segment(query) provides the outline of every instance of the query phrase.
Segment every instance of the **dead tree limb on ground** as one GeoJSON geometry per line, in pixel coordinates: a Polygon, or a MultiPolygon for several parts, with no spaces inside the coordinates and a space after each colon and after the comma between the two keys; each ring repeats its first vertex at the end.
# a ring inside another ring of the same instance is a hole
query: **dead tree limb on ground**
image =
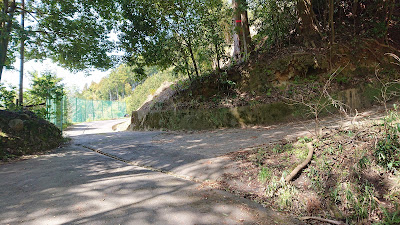
{"type": "Polygon", "coordinates": [[[309,150],[308,154],[306,159],[293,170],[285,179],[286,182],[290,182],[303,168],[309,164],[311,160],[313,155],[314,149],[312,145],[312,142],[308,143],[307,142],[307,147],[309,150]]]}
{"type": "Polygon", "coordinates": [[[325,222],[338,225],[345,225],[347,224],[341,221],[337,221],[328,219],[326,219],[318,217],[302,217],[299,219],[304,220],[311,220],[309,219],[317,220],[323,222],[325,222]]]}

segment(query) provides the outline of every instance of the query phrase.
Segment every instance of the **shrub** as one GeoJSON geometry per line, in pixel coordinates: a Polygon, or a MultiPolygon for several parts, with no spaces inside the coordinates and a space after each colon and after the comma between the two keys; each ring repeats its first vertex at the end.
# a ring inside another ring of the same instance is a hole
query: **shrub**
{"type": "Polygon", "coordinates": [[[0,108],[11,110],[15,109],[16,107],[14,101],[17,95],[15,88],[16,90],[16,88],[12,86],[8,89],[5,87],[3,83],[0,83],[0,108]]]}
{"type": "Polygon", "coordinates": [[[377,143],[374,155],[376,159],[378,164],[382,166],[391,171],[393,171],[400,167],[400,144],[399,140],[400,124],[394,122],[397,118],[397,113],[393,112],[387,115],[384,119],[383,125],[385,129],[384,136],[377,143]]]}

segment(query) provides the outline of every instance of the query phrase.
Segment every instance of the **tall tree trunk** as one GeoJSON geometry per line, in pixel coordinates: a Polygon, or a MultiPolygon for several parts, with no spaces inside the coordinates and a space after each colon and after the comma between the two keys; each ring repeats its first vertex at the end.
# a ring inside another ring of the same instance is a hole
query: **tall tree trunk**
{"type": "Polygon", "coordinates": [[[219,44],[217,40],[216,39],[215,44],[216,55],[217,65],[217,72],[220,73],[220,61],[219,48],[219,44]]]}
{"type": "Polygon", "coordinates": [[[253,51],[253,46],[251,41],[250,28],[248,20],[247,6],[247,2],[244,0],[243,1],[244,7],[246,7],[246,9],[242,11],[241,16],[243,31],[244,38],[245,42],[245,48],[247,49],[247,53],[249,53],[252,49],[253,51]]]}
{"type": "Polygon", "coordinates": [[[219,74],[220,72],[220,62],[219,47],[219,43],[218,39],[214,25],[211,25],[212,32],[214,45],[215,48],[216,58],[217,73],[219,74]]]}
{"type": "Polygon", "coordinates": [[[319,32],[316,25],[315,26],[314,18],[315,18],[312,6],[312,4],[311,0],[298,0],[297,3],[297,8],[299,16],[299,29],[300,33],[303,38],[304,42],[306,45],[310,43],[315,46],[314,41],[317,37],[319,33],[319,32]]]}
{"type": "Polygon", "coordinates": [[[22,7],[21,16],[21,26],[22,30],[20,40],[20,74],[19,93],[19,104],[22,108],[23,104],[23,83],[24,65],[24,56],[25,48],[24,44],[25,44],[24,30],[25,16],[25,11],[24,13],[25,7],[25,0],[22,0],[21,3],[21,9],[22,7]]]}
{"type": "Polygon", "coordinates": [[[10,5],[9,0],[4,0],[3,3],[3,15],[6,15],[6,19],[1,19],[0,28],[0,77],[0,81],[1,81],[3,69],[5,65],[7,58],[7,52],[9,41],[10,35],[12,28],[12,20],[14,16],[16,5],[15,0],[13,0],[10,5]]]}
{"type": "Polygon", "coordinates": [[[195,71],[197,77],[199,77],[199,74],[197,65],[194,55],[192,48],[192,46],[191,42],[190,37],[188,39],[187,46],[192,60],[195,71]]]}
{"type": "Polygon", "coordinates": [[[240,8],[241,4],[241,0],[232,0],[233,15],[234,25],[234,32],[233,37],[234,41],[234,45],[233,56],[232,54],[233,59],[237,61],[241,61],[243,57],[242,58],[243,51],[244,53],[243,36],[243,31],[241,17],[241,12],[240,8]]]}
{"type": "Polygon", "coordinates": [[[334,28],[334,22],[333,18],[334,10],[334,0],[329,0],[329,22],[331,31],[330,42],[330,68],[332,68],[332,62],[333,46],[335,37],[334,28]]]}
{"type": "Polygon", "coordinates": [[[248,17],[246,7],[247,9],[247,4],[246,0],[232,0],[233,15],[234,25],[234,50],[232,55],[233,59],[237,61],[241,61],[250,51],[252,49],[250,33],[248,21],[248,17]]]}
{"type": "Polygon", "coordinates": [[[181,49],[180,49],[184,59],[186,70],[189,80],[192,81],[191,73],[190,73],[188,60],[187,59],[187,55],[184,49],[181,47],[181,49]]]}

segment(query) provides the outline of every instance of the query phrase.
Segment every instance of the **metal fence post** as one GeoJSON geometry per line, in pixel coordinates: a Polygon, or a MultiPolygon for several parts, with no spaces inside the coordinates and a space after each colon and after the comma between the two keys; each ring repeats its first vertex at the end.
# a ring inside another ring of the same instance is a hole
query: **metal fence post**
{"type": "Polygon", "coordinates": [[[113,116],[112,108],[113,102],[111,100],[111,119],[115,118],[113,116]]]}
{"type": "Polygon", "coordinates": [[[78,117],[78,114],[77,109],[78,111],[77,102],[77,98],[75,98],[75,121],[73,122],[78,122],[77,115],[78,117]]]}

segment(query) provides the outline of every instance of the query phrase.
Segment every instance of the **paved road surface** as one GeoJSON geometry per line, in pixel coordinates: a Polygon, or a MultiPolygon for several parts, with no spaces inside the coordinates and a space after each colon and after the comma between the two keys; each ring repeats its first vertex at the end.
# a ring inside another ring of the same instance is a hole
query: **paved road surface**
{"type": "Polygon", "coordinates": [[[274,132],[267,129],[238,129],[188,133],[154,132],[112,132],[111,126],[122,121],[114,120],[80,124],[73,127],[65,132],[73,139],[71,145],[55,150],[51,153],[27,160],[0,165],[0,224],[161,224],[166,225],[171,224],[302,224],[297,220],[261,207],[253,202],[232,195],[226,192],[204,188],[201,184],[201,180],[216,179],[227,169],[228,159],[222,155],[228,152],[271,141],[278,136],[280,131],[274,132]]]}

